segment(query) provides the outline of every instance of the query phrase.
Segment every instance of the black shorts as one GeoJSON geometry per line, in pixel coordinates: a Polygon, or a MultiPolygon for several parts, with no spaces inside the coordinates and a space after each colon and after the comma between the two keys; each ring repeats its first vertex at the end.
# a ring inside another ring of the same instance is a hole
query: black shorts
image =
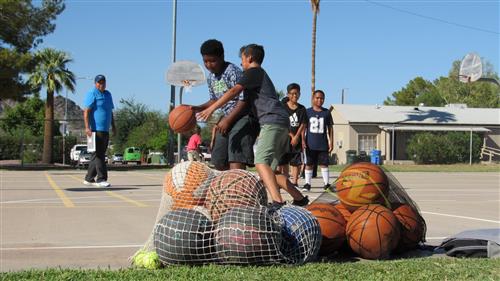
{"type": "Polygon", "coordinates": [[[288,164],[292,166],[300,166],[302,163],[302,153],[293,152],[291,153],[287,153],[280,159],[279,164],[280,165],[288,165],[288,164]]]}
{"type": "Polygon", "coordinates": [[[235,123],[227,135],[223,135],[219,133],[216,134],[214,144],[211,155],[211,163],[217,167],[226,167],[230,162],[241,163],[248,165],[253,166],[254,162],[254,157],[253,146],[259,132],[259,128],[258,123],[255,119],[248,116],[243,116],[235,123]]]}
{"type": "Polygon", "coordinates": [[[306,148],[306,165],[307,165],[311,166],[315,164],[327,166],[329,165],[329,155],[328,151],[324,151],[312,150],[306,148]]]}

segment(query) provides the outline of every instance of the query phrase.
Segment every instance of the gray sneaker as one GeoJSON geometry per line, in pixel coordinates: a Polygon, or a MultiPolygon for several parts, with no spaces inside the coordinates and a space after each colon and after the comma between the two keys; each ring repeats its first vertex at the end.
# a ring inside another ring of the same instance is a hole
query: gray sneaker
{"type": "Polygon", "coordinates": [[[101,181],[103,182],[99,182],[95,184],[97,187],[110,187],[111,185],[111,184],[105,181],[101,181]]]}

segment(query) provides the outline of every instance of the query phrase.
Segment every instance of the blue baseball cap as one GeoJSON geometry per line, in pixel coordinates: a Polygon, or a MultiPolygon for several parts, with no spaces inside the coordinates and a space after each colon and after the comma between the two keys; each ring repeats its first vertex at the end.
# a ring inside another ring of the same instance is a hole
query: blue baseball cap
{"type": "Polygon", "coordinates": [[[106,81],[106,79],[104,75],[99,74],[99,75],[96,76],[94,80],[95,82],[96,83],[102,80],[106,81]]]}

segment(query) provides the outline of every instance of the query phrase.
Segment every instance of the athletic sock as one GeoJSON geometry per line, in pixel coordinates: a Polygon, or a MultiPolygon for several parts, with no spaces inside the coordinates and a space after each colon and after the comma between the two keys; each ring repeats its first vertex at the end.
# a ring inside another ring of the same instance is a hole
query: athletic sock
{"type": "Polygon", "coordinates": [[[313,172],[312,170],[305,170],[305,182],[310,185],[311,183],[312,176],[313,172]]]}
{"type": "Polygon", "coordinates": [[[328,167],[324,168],[323,166],[321,169],[321,173],[323,178],[324,183],[326,186],[329,182],[329,171],[328,167]]]}

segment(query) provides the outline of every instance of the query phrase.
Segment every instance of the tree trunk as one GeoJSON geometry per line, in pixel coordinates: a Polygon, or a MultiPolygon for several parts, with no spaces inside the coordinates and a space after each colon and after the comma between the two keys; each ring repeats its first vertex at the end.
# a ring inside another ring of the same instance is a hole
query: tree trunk
{"type": "Polygon", "coordinates": [[[54,122],[54,92],[47,92],[47,98],[45,106],[45,111],[44,134],[44,141],[43,148],[42,163],[48,164],[52,163],[53,139],[54,134],[53,130],[54,126],[53,122],[54,122]]]}
{"type": "Polygon", "coordinates": [[[316,33],[317,15],[317,11],[314,11],[313,16],[313,21],[312,40],[312,75],[311,80],[312,78],[311,85],[311,98],[314,93],[315,89],[315,63],[316,43],[316,33]]]}

